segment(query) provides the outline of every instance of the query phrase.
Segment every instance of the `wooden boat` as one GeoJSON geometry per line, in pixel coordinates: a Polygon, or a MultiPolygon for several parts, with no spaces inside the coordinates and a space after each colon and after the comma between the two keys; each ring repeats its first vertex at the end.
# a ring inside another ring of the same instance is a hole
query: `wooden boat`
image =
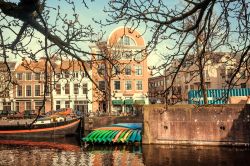
{"type": "Polygon", "coordinates": [[[36,137],[64,137],[64,136],[76,134],[80,121],[80,119],[78,118],[62,117],[49,116],[51,117],[47,117],[39,119],[32,125],[29,125],[29,123],[19,123],[18,119],[13,122],[12,120],[10,124],[0,125],[0,137],[2,138],[11,137],[9,138],[16,137],[27,137],[25,138],[36,137]]]}

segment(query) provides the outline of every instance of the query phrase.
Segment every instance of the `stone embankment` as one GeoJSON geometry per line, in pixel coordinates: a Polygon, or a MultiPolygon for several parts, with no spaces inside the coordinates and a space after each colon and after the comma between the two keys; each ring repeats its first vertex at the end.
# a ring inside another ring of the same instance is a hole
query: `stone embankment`
{"type": "Polygon", "coordinates": [[[237,104],[231,105],[218,105],[198,107],[194,105],[176,105],[172,106],[160,105],[150,105],[144,107],[144,117],[143,138],[142,142],[145,144],[169,144],[202,145],[215,145],[248,146],[250,145],[250,105],[248,104],[243,105],[237,104]]]}

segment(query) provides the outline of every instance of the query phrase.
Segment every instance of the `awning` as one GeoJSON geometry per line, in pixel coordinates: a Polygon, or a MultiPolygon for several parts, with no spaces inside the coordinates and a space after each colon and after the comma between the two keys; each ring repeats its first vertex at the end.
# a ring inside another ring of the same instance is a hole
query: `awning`
{"type": "Polygon", "coordinates": [[[145,103],[145,101],[143,100],[135,100],[135,103],[133,104],[140,105],[144,105],[145,103]]]}
{"type": "Polygon", "coordinates": [[[126,99],[128,100],[124,100],[124,104],[127,105],[133,105],[133,99],[126,99]]]}
{"type": "Polygon", "coordinates": [[[112,104],[115,105],[122,105],[123,104],[123,100],[112,100],[112,104]]]}

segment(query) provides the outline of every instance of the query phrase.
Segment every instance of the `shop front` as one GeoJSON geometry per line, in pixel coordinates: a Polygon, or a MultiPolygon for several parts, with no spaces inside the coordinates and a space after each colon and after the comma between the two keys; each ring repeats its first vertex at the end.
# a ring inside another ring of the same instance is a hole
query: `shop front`
{"type": "Polygon", "coordinates": [[[126,99],[125,101],[124,99],[125,113],[128,115],[132,115],[133,113],[133,106],[134,102],[133,99],[126,99]]]}
{"type": "Polygon", "coordinates": [[[124,102],[122,101],[124,100],[112,100],[113,109],[113,113],[117,115],[120,115],[122,112],[122,106],[124,102]]]}

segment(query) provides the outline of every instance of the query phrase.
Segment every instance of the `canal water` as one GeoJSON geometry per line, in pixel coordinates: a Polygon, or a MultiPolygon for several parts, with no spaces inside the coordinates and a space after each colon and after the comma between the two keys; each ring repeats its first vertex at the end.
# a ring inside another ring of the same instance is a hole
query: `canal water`
{"type": "Polygon", "coordinates": [[[210,165],[208,166],[217,165],[240,165],[238,166],[246,165],[250,166],[250,148],[244,148],[221,147],[203,146],[184,146],[162,145],[117,145],[113,146],[109,145],[86,145],[79,142],[77,138],[71,137],[72,138],[67,138],[51,140],[38,139],[34,140],[0,140],[0,166],[48,166],[52,165],[59,166],[72,166],[76,165],[89,166],[152,166],[182,165],[182,166],[191,165],[210,165]]]}

